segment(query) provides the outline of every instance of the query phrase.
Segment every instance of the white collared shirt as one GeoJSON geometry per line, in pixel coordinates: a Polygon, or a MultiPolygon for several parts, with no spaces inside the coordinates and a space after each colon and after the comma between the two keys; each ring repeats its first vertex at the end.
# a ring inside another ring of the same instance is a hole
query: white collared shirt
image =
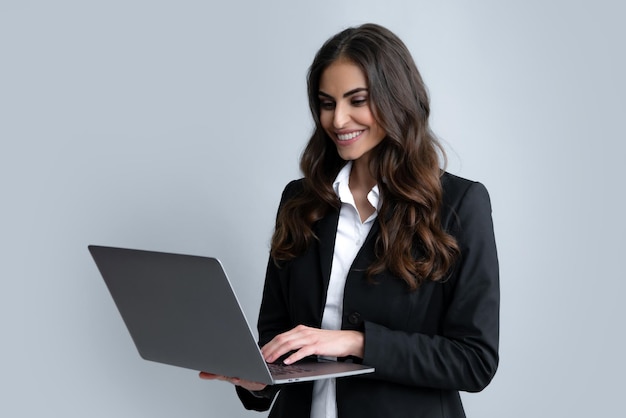
{"type": "MultiPolygon", "coordinates": [[[[330,278],[322,320],[322,329],[340,330],[342,323],[344,288],[349,270],[355,258],[371,228],[380,208],[380,200],[379,189],[376,184],[367,195],[368,202],[377,210],[362,223],[352,194],[349,187],[349,179],[352,166],[352,162],[348,162],[340,171],[332,186],[341,201],[341,205],[333,255],[330,278]]],[[[336,393],[336,379],[325,379],[314,382],[311,412],[310,418],[337,418],[336,393]]]]}

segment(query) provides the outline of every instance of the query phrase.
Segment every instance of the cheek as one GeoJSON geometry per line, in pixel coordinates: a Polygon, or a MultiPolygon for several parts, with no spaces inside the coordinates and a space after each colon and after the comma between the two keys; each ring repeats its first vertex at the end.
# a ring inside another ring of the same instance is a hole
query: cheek
{"type": "Polygon", "coordinates": [[[327,111],[322,111],[320,114],[320,123],[323,128],[327,131],[332,128],[332,113],[327,111]]]}
{"type": "Polygon", "coordinates": [[[381,127],[377,122],[372,113],[369,109],[364,109],[360,116],[360,123],[364,125],[369,127],[371,132],[375,138],[382,140],[386,135],[384,131],[381,127]]]}
{"type": "Polygon", "coordinates": [[[356,113],[355,112],[354,119],[356,120],[361,124],[367,126],[373,130],[376,128],[377,124],[373,115],[370,109],[366,107],[360,107],[356,113]]]}
{"type": "Polygon", "coordinates": [[[378,142],[382,141],[386,135],[386,133],[375,121],[374,123],[374,127],[375,135],[378,139],[378,142]]]}
{"type": "Polygon", "coordinates": [[[382,127],[377,121],[373,113],[370,113],[372,122],[372,127],[376,130],[377,134],[381,139],[382,140],[387,135],[385,131],[382,127]]]}

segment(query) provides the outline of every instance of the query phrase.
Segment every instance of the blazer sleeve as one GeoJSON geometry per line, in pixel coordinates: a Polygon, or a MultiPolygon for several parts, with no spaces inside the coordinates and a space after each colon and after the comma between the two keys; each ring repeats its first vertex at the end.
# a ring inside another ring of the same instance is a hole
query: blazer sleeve
{"type": "Polygon", "coordinates": [[[370,377],[414,386],[475,392],[483,389],[493,379],[498,363],[499,317],[499,271],[491,215],[491,206],[487,189],[480,183],[468,182],[469,186],[449,203],[451,210],[444,217],[443,222],[449,232],[456,237],[461,253],[451,277],[439,285],[444,286],[445,301],[437,333],[432,335],[393,330],[372,322],[364,321],[365,342],[363,363],[376,367],[376,373],[370,377]]]}

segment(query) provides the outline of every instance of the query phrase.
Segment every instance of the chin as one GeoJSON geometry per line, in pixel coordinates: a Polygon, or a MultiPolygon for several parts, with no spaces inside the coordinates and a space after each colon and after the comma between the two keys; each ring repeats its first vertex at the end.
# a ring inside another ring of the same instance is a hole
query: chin
{"type": "Polygon", "coordinates": [[[358,160],[365,155],[363,154],[365,153],[351,152],[338,152],[338,153],[340,157],[341,158],[346,161],[354,161],[358,160]]]}

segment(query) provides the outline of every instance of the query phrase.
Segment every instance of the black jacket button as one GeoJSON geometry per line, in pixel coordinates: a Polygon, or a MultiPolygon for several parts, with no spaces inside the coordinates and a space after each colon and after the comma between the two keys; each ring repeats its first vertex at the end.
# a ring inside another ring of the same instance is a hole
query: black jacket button
{"type": "Polygon", "coordinates": [[[348,315],[348,322],[353,325],[359,325],[361,322],[361,317],[360,313],[356,312],[353,312],[348,315]]]}

